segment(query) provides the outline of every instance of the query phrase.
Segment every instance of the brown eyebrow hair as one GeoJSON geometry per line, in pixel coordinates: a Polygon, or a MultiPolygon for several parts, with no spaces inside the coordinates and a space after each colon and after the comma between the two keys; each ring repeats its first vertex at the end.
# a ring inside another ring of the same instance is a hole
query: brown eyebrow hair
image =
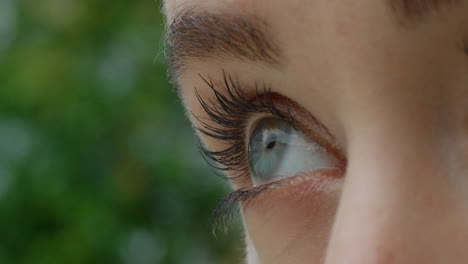
{"type": "MultiPolygon", "coordinates": [[[[184,71],[189,60],[208,58],[218,58],[229,56],[246,61],[262,62],[268,64],[279,64],[281,56],[280,48],[275,43],[270,33],[268,25],[260,19],[252,15],[233,15],[220,12],[216,13],[203,12],[199,13],[187,9],[176,14],[172,20],[167,23],[165,52],[168,69],[168,74],[175,85],[180,74],[184,71]]],[[[430,14],[436,14],[445,8],[453,7],[465,0],[385,0],[387,4],[400,26],[415,24],[424,21],[430,14]]],[[[468,40],[462,48],[468,55],[468,40]]]]}
{"type": "Polygon", "coordinates": [[[445,8],[454,7],[464,0],[387,0],[388,5],[397,19],[399,24],[403,25],[412,24],[418,23],[423,21],[427,17],[432,14],[437,14],[445,8]]]}
{"type": "Polygon", "coordinates": [[[278,64],[281,56],[279,47],[274,42],[272,37],[269,33],[268,27],[266,23],[255,16],[241,15],[231,15],[220,13],[211,13],[205,12],[199,13],[195,13],[191,11],[187,11],[176,15],[169,23],[167,28],[165,53],[168,66],[168,73],[174,83],[177,78],[185,69],[186,63],[190,60],[208,58],[218,58],[226,56],[230,56],[242,60],[258,62],[269,64],[278,64]]]}

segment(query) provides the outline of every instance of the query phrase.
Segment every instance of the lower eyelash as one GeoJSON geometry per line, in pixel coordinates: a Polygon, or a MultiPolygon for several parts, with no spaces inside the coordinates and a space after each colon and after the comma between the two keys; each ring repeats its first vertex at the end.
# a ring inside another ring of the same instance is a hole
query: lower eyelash
{"type": "Polygon", "coordinates": [[[228,226],[231,221],[233,217],[238,211],[240,205],[247,207],[249,203],[260,195],[266,192],[271,191],[275,189],[279,186],[284,184],[282,180],[277,182],[273,182],[251,188],[243,188],[235,191],[227,195],[219,204],[214,211],[211,217],[211,221],[213,225],[213,232],[218,229],[224,229],[228,226]]]}

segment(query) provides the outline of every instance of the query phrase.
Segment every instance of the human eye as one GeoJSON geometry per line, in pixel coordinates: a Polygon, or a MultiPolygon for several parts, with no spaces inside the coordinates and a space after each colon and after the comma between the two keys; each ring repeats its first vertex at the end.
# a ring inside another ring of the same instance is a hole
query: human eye
{"type": "Polygon", "coordinates": [[[318,171],[320,176],[327,175],[334,177],[343,175],[346,165],[346,159],[341,149],[332,135],[327,128],[306,110],[287,97],[273,92],[266,85],[257,83],[251,87],[242,85],[239,81],[225,72],[222,81],[217,82],[201,77],[206,85],[210,88],[208,93],[201,95],[197,89],[196,96],[203,112],[199,115],[192,113],[196,120],[196,129],[207,139],[201,149],[206,161],[217,170],[222,171],[224,176],[232,182],[236,190],[230,194],[226,196],[214,212],[215,224],[226,224],[239,204],[245,207],[252,201],[263,194],[315,177],[318,171]]]}

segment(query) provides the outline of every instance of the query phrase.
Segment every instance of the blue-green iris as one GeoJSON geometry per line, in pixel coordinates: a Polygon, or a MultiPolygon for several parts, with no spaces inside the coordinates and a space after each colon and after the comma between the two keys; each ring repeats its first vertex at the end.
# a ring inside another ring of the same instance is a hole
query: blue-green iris
{"type": "Polygon", "coordinates": [[[291,125],[284,121],[276,118],[267,118],[259,121],[256,126],[252,134],[249,146],[249,163],[254,184],[258,184],[273,180],[276,176],[275,172],[280,164],[286,152],[288,145],[288,138],[293,129],[291,125]]]}

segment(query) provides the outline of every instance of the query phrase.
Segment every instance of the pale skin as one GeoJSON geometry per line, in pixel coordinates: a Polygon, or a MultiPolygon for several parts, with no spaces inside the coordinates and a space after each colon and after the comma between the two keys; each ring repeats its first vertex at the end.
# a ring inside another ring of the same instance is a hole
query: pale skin
{"type": "MultiPolygon", "coordinates": [[[[325,175],[312,171],[301,181],[283,186],[256,198],[242,212],[246,228],[247,264],[304,263],[351,264],[468,263],[468,49],[464,45],[468,39],[468,1],[462,1],[429,14],[416,23],[405,21],[391,12],[383,0],[289,0],[166,0],[164,9],[169,21],[173,20],[181,9],[190,8],[195,12],[219,12],[236,15],[254,15],[266,23],[271,34],[282,55],[278,66],[225,56],[189,59],[177,79],[185,106],[193,115],[206,116],[195,95],[194,88],[207,98],[213,95],[198,74],[221,80],[222,71],[235,75],[242,83],[267,82],[274,92],[289,98],[319,119],[335,138],[347,159],[346,168],[342,175],[325,175]]],[[[211,149],[222,149],[225,143],[200,135],[211,149]]],[[[249,180],[233,182],[233,188],[247,187],[249,180]]],[[[198,121],[190,115],[195,127],[198,121]]],[[[257,116],[247,121],[252,124],[257,116]]]]}

